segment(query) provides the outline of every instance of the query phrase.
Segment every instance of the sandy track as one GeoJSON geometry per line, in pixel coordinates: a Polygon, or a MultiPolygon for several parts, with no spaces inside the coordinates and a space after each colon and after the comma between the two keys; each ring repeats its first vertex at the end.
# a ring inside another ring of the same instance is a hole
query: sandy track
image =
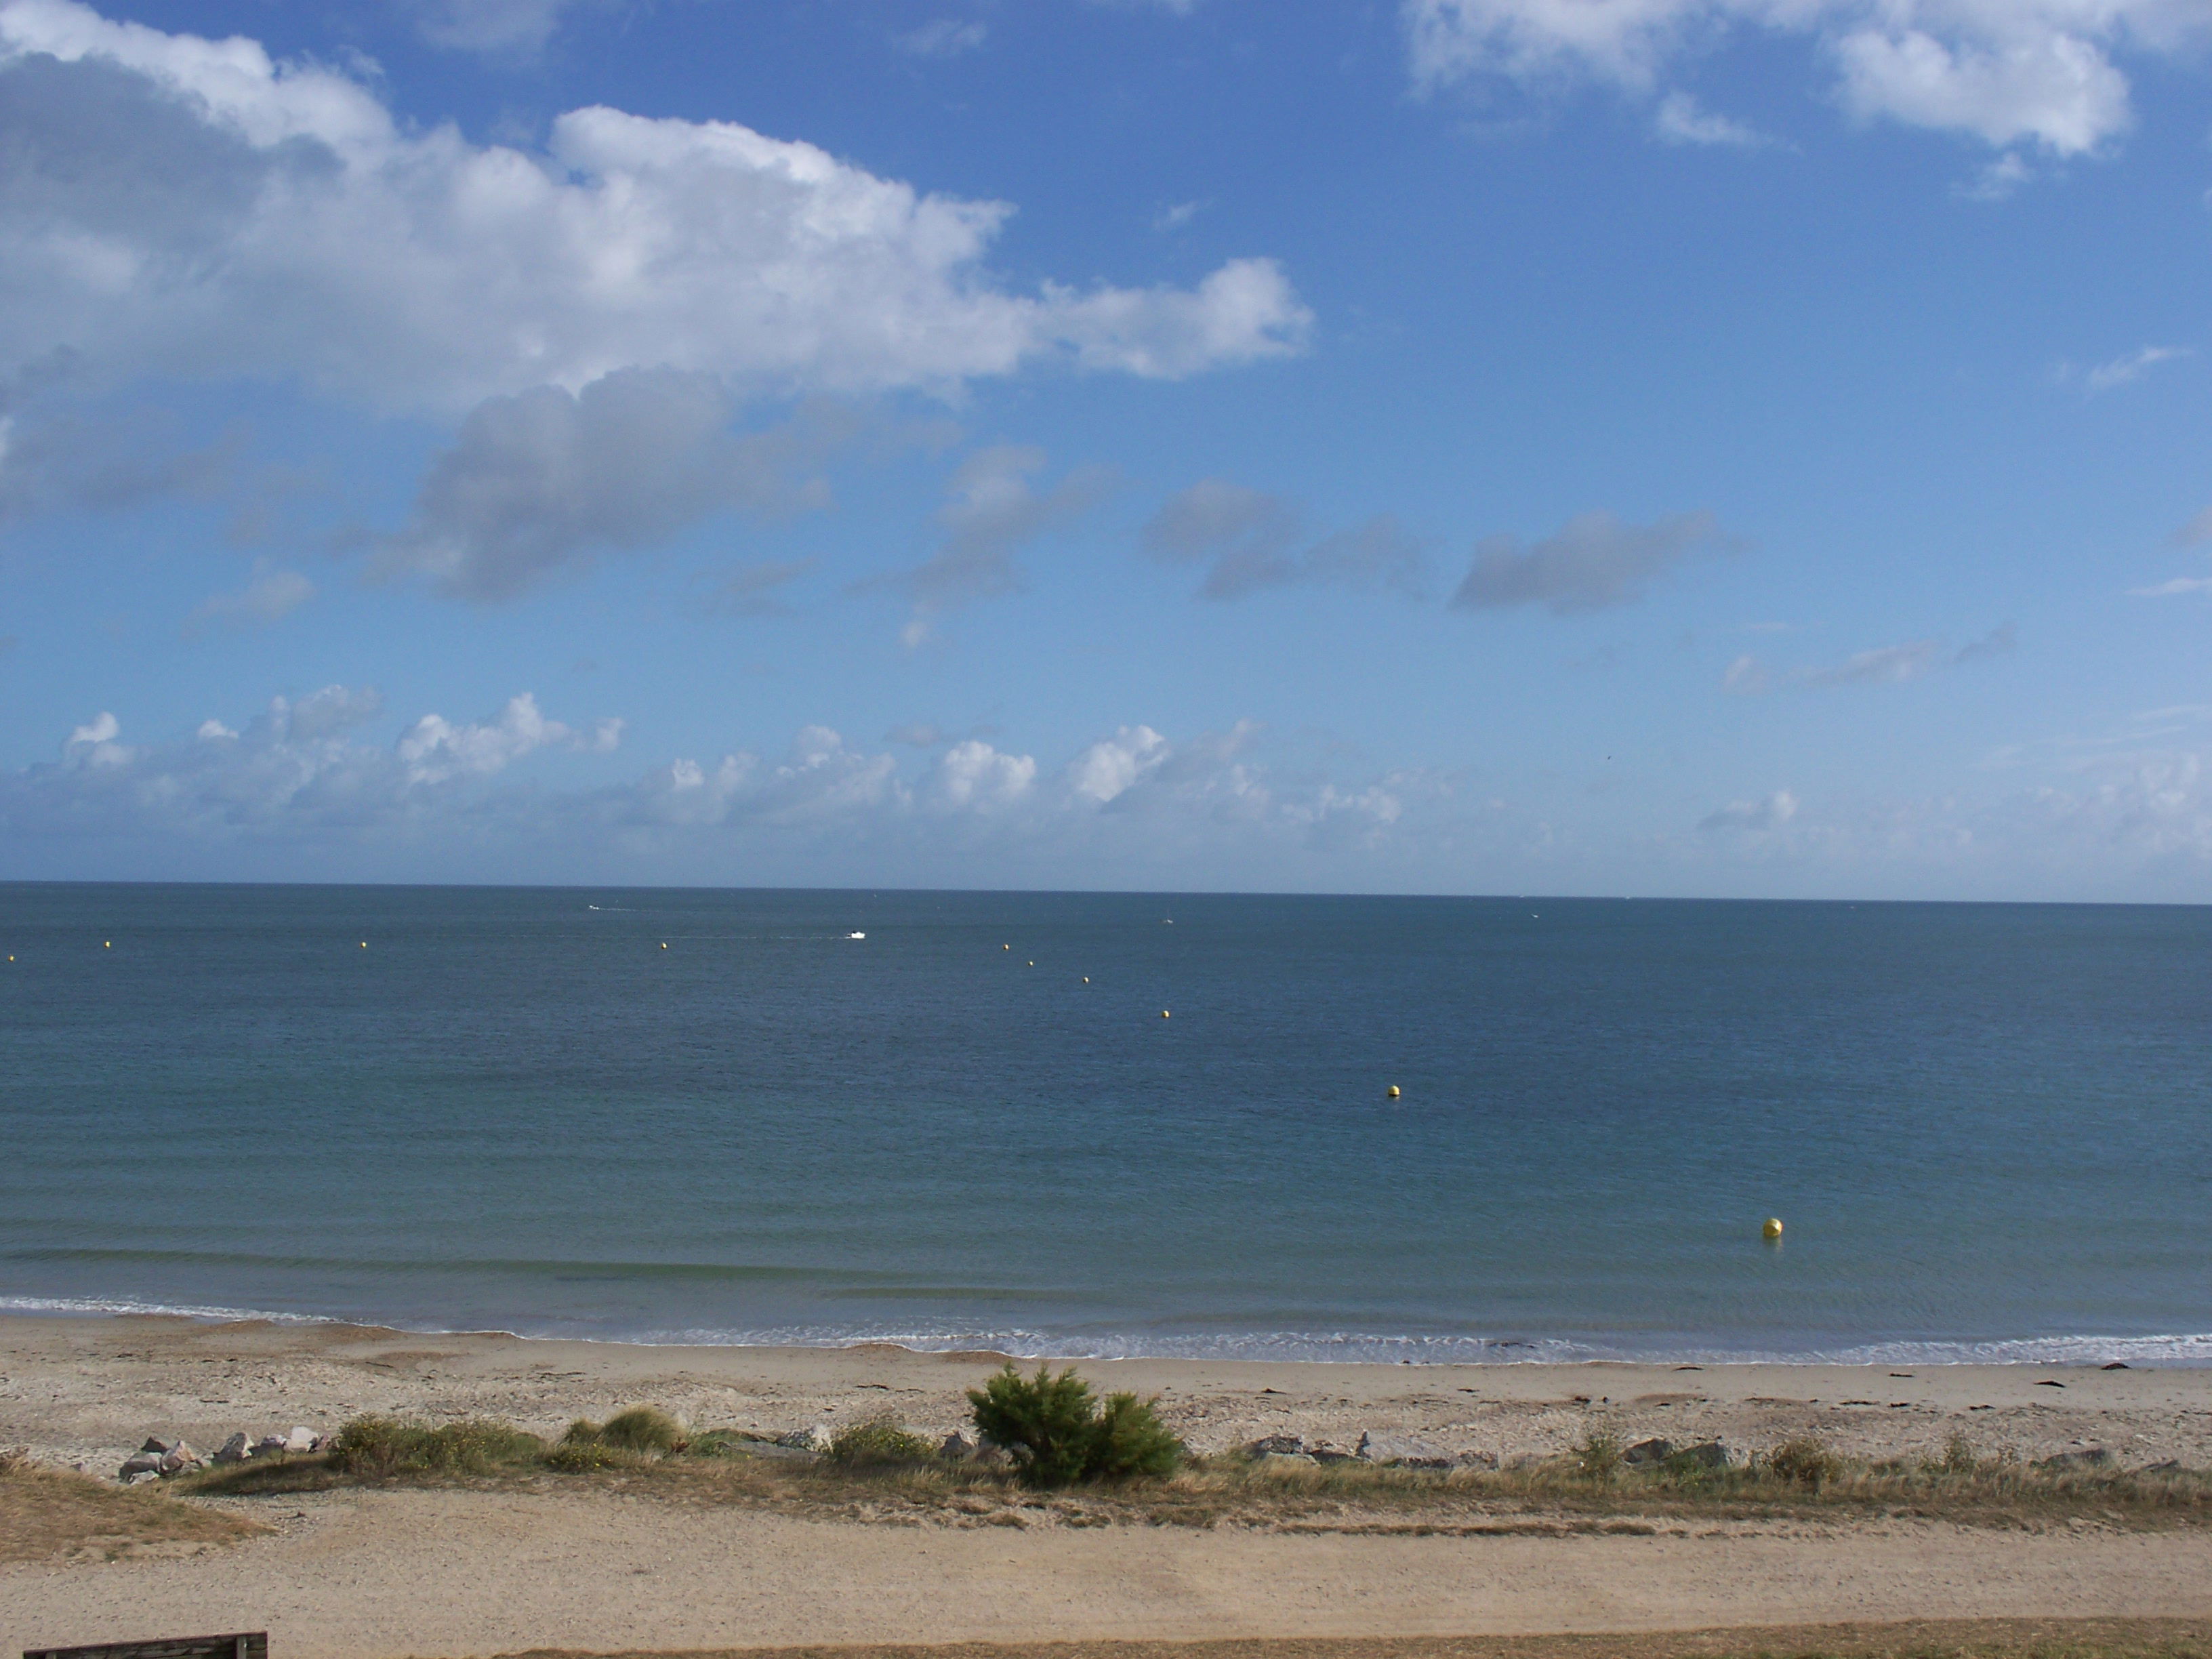
{"type": "Polygon", "coordinates": [[[620,1497],[404,1491],[319,1494],[270,1506],[276,1534],[196,1558],[0,1569],[0,1650],[217,1629],[267,1628],[283,1659],[379,1659],[398,1654],[489,1654],[528,1648],[675,1649],[812,1644],[1632,1631],[1940,1617],[2212,1616],[2212,1534],[1978,1533],[1923,1524],[1714,1536],[1496,1538],[1298,1536],[1133,1528],[1075,1532],[961,1531],[824,1522],[620,1497]]]}

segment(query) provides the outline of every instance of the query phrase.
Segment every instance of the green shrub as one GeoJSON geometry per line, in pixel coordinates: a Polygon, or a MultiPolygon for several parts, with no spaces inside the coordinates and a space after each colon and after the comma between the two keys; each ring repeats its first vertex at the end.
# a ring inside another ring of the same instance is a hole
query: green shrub
{"type": "Polygon", "coordinates": [[[484,1474],[537,1460],[545,1450],[541,1440],[509,1425],[485,1419],[469,1419],[434,1427],[389,1417],[372,1415],[354,1419],[342,1427],[330,1446],[330,1465],[340,1473],[374,1478],[413,1473],[484,1474]]]}
{"type": "Polygon", "coordinates": [[[1010,1362],[981,1389],[968,1392],[977,1431],[1015,1456],[1025,1481],[1051,1487],[1084,1480],[1170,1474],[1184,1455],[1182,1445],[1158,1419],[1153,1404],[1124,1393],[1109,1398],[1103,1412],[1091,1389],[1070,1367],[1055,1376],[1042,1364],[1034,1378],[1024,1379],[1010,1362]]]}
{"type": "Polygon", "coordinates": [[[1612,1480],[1624,1465],[1625,1453],[1620,1441],[1614,1434],[1601,1430],[1592,1430],[1571,1453],[1580,1474],[1594,1480],[1606,1482],[1612,1480]]]}
{"type": "Polygon", "coordinates": [[[929,1461],[937,1455],[937,1448],[927,1439],[908,1430],[894,1419],[885,1417],[845,1426],[834,1434],[825,1454],[831,1462],[854,1467],[908,1464],[929,1461]]]}
{"type": "Polygon", "coordinates": [[[1781,1480],[1817,1489],[1842,1473],[1842,1460],[1821,1441],[1807,1436],[1789,1440],[1769,1453],[1765,1462],[1770,1472],[1781,1480]]]}
{"type": "Polygon", "coordinates": [[[584,1438],[573,1438],[573,1434],[544,1455],[544,1466],[559,1472],[568,1474],[588,1474],[612,1468],[635,1466],[637,1455],[610,1446],[594,1436],[584,1438]]]}

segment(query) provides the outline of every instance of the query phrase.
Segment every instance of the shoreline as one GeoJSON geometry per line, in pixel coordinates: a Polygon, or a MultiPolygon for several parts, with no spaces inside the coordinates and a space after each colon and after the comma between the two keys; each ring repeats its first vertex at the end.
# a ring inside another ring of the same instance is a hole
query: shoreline
{"type": "Polygon", "coordinates": [[[383,1331],[430,1339],[477,1338],[671,1350],[834,1352],[890,1347],[921,1356],[987,1352],[1024,1363],[1080,1364],[1159,1363],[1383,1365],[1478,1368],[1613,1364],[1658,1366],[2049,1366],[2165,1370],[2212,1369],[2212,1333],[2071,1334],[1985,1339],[1900,1339],[1798,1352],[1699,1346],[1692,1341],[1645,1352],[1608,1350],[1592,1340],[1451,1337],[1422,1334],[1253,1332],[1083,1342],[1026,1332],[977,1332],[939,1336],[859,1331],[825,1334],[817,1341],[785,1331],[646,1331],[632,1336],[532,1332],[502,1327],[380,1322],[347,1316],[202,1304],[149,1303],[130,1297],[0,1297],[0,1326],[15,1320],[173,1319],[204,1325],[255,1325],[383,1331]],[[1048,1346],[1006,1346],[1007,1338],[1036,1339],[1048,1346]]]}
{"type": "MultiPolygon", "coordinates": [[[[311,1320],[216,1322],[166,1314],[0,1315],[0,1444],[27,1444],[40,1460],[106,1475],[150,1433],[216,1446],[233,1433],[333,1429],[348,1418],[374,1413],[438,1420],[492,1416],[543,1434],[637,1403],[657,1404],[695,1425],[775,1434],[892,1415],[919,1431],[942,1436],[966,1423],[965,1393],[1004,1363],[1039,1363],[989,1350],[922,1351],[881,1341],[828,1347],[660,1345],[487,1333],[428,1333],[311,1320]]],[[[1163,1418],[1198,1451],[1211,1454],[1277,1433],[1350,1449],[1367,1432],[1397,1435],[1501,1460],[1560,1452],[1591,1431],[1756,1449],[1808,1434],[1864,1457],[1932,1455],[1960,1433],[1987,1454],[2038,1458],[2100,1449],[2118,1465],[2212,1467],[2212,1368],[1960,1362],[1940,1364],[1576,1361],[1407,1364],[1174,1357],[1067,1361],[1100,1389],[1159,1396],[1163,1418]]]]}

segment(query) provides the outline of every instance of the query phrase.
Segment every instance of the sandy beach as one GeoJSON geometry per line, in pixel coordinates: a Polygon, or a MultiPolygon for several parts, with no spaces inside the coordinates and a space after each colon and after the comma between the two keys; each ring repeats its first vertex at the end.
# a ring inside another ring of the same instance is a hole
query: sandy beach
{"type": "MultiPolygon", "coordinates": [[[[2212,1538],[2192,1528],[2141,1533],[2094,1521],[2027,1534],[1899,1518],[1850,1525],[1664,1525],[1643,1536],[1495,1537],[1306,1535],[1143,1526],[969,1529],[827,1521],[588,1491],[341,1490],[234,1503],[269,1529],[237,1545],[101,1562],[23,1562],[0,1568],[0,1644],[13,1647],[127,1638],[175,1625],[271,1629],[289,1659],[439,1652],[866,1643],[1670,1630],[1936,1617],[2212,1616],[2212,1538]]],[[[827,1350],[653,1347],[270,1323],[215,1325],[171,1318],[0,1320],[0,1443],[28,1445],[42,1462],[106,1474],[150,1432],[213,1446],[234,1431],[332,1426],[359,1413],[501,1417],[541,1432],[639,1401],[663,1406],[697,1426],[783,1431],[887,1414],[934,1433],[964,1420],[963,1392],[1000,1363],[990,1354],[925,1355],[887,1347],[827,1350]]],[[[1201,1452],[1283,1432],[1349,1447],[1364,1432],[1395,1431],[1503,1458],[1565,1449],[1593,1428],[1753,1449],[1811,1432],[1855,1455],[1934,1451],[1954,1432],[2025,1460],[2103,1446],[2121,1467],[2212,1462],[2212,1371],[2015,1367],[1643,1366],[1408,1367],[1146,1360],[1082,1364],[1098,1385],[1160,1396],[1163,1415],[1201,1452]]]]}

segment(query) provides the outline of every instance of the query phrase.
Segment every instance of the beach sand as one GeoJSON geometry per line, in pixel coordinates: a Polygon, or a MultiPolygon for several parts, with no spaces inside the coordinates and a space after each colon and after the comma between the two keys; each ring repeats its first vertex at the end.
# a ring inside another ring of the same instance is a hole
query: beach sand
{"type": "MultiPolygon", "coordinates": [[[[1918,1618],[2212,1617],[2212,1534],[2193,1528],[2142,1533],[2089,1522],[2041,1532],[1976,1530],[1899,1518],[1844,1525],[1665,1526],[1651,1536],[1387,1537],[1142,1526],[966,1529],[817,1520],[601,1491],[342,1490],[252,1502],[268,1534],[194,1555],[0,1566],[0,1650],[217,1629],[268,1628],[282,1659],[577,1649],[720,1648],[806,1644],[1676,1630],[1918,1618]]],[[[890,1413],[935,1433],[963,1421],[963,1394],[1000,1363],[993,1355],[921,1355],[886,1347],[826,1350],[653,1347],[264,1323],[214,1325],[170,1318],[0,1318],[0,1442],[104,1475],[154,1431],[212,1447],[234,1431],[331,1427],[359,1413],[500,1417],[544,1432],[633,1403],[656,1403],[700,1425],[783,1431],[890,1413]]],[[[2122,1466],[2212,1463],[2212,1371],[2054,1368],[1625,1365],[1426,1367],[1146,1360],[1080,1364],[1099,1387],[1159,1395],[1164,1417],[1200,1451],[1281,1432],[1347,1446],[1384,1430],[1504,1456],[1565,1449],[1593,1428],[1755,1449],[1809,1431],[1855,1455],[1935,1452],[1954,1431],[2024,1458],[2105,1446],[2122,1466]]]]}

